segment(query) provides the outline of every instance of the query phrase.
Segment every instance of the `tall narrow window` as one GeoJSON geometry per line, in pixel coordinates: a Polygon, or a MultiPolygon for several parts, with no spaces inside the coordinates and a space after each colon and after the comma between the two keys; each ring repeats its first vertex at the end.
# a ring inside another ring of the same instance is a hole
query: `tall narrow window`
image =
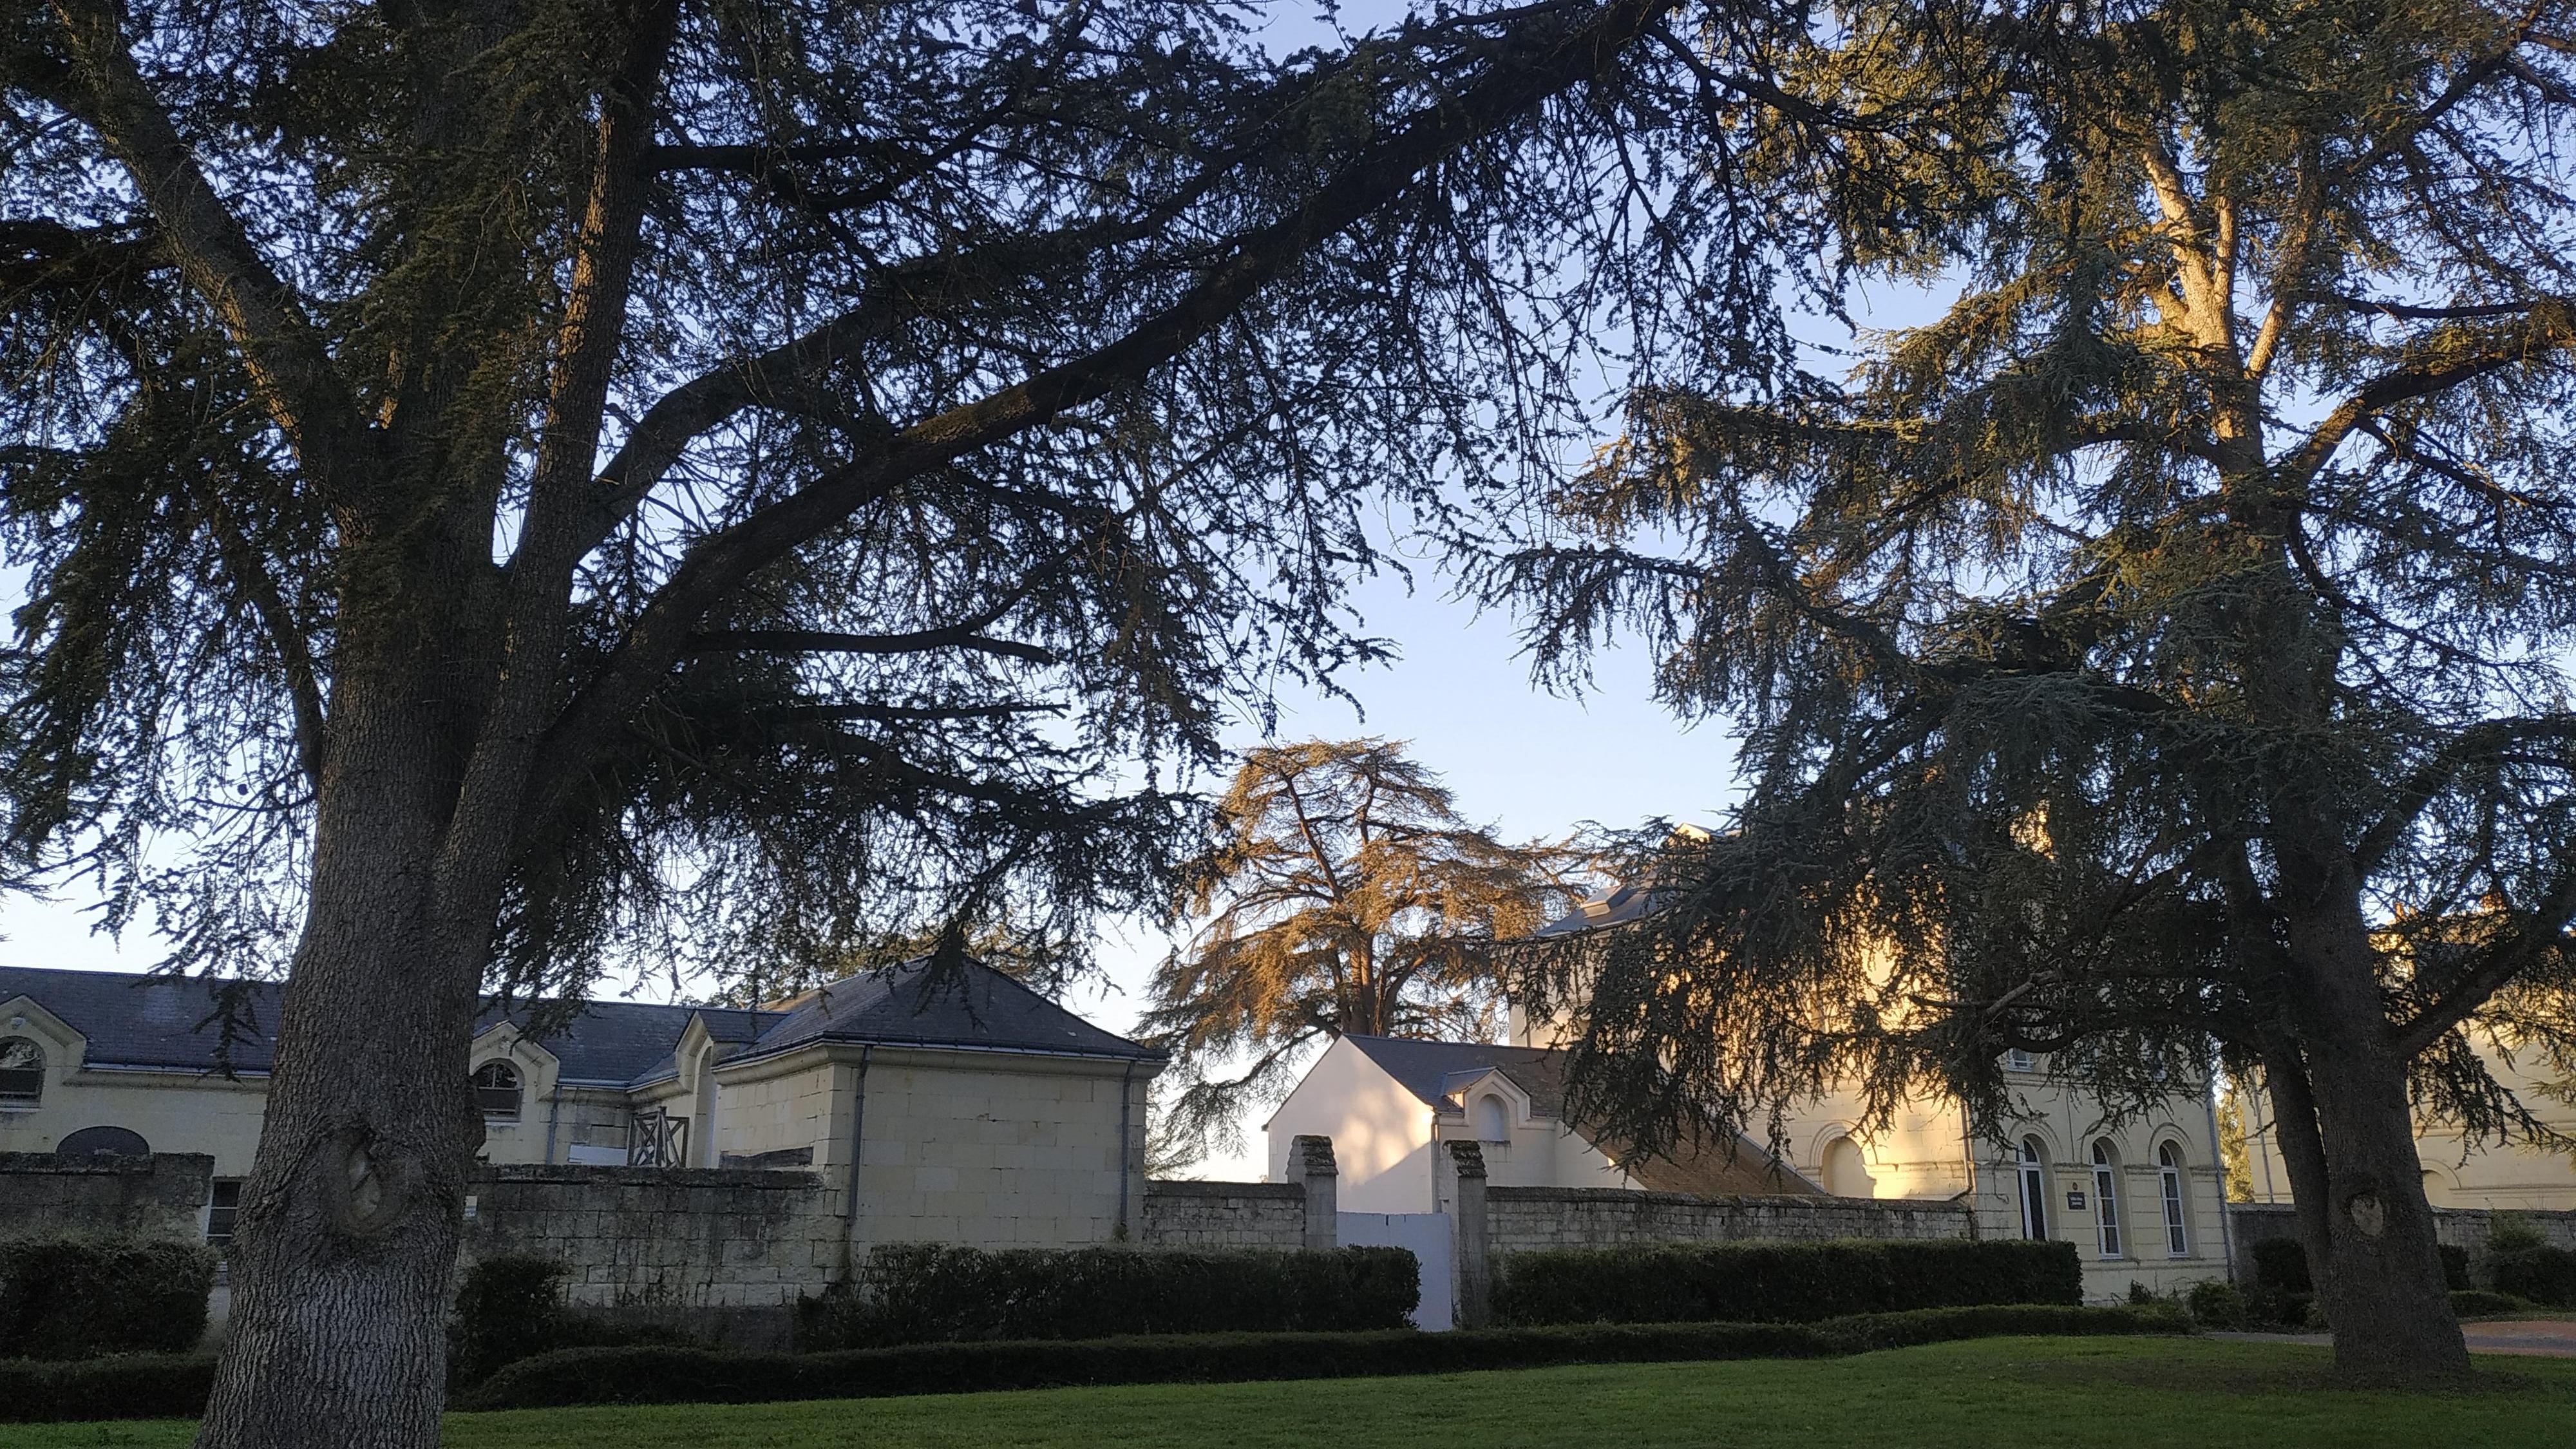
{"type": "Polygon", "coordinates": [[[214,1180],[206,1219],[205,1240],[211,1246],[226,1246],[232,1241],[238,1212],[242,1182],[234,1179],[214,1180]]]}
{"type": "Polygon", "coordinates": [[[2100,1256],[2107,1259],[2122,1257],[2122,1248],[2117,1185],[2117,1164],[2107,1140],[2097,1139],[2092,1148],[2099,1250],[2100,1256]]]}
{"type": "Polygon", "coordinates": [[[0,1038],[0,1103],[15,1106],[34,1106],[40,1103],[44,1085],[45,1056],[38,1044],[24,1037],[0,1038]]]}
{"type": "Polygon", "coordinates": [[[516,1121],[521,1113],[521,1079],[511,1063],[497,1059],[485,1063],[474,1071],[472,1081],[479,1107],[487,1121],[516,1121]]]}
{"type": "Polygon", "coordinates": [[[2181,1155],[2175,1143],[2166,1142],[2158,1148],[2159,1174],[2169,1256],[2180,1258],[2188,1255],[2185,1188],[2181,1155]]]}
{"type": "Polygon", "coordinates": [[[2024,1138],[2020,1144],[2018,1168],[2023,1232],[2026,1238],[2043,1241],[2049,1237],[2046,1212],[2047,1186],[2043,1154],[2035,1138],[2024,1138]]]}

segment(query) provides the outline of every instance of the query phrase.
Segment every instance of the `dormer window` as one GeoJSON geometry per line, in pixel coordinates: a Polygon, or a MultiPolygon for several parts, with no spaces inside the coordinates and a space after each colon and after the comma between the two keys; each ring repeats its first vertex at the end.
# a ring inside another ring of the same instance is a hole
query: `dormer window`
{"type": "Polygon", "coordinates": [[[1489,1093],[1478,1097],[1474,1103],[1473,1122],[1478,1140],[1488,1143],[1507,1143],[1510,1139],[1510,1108],[1501,1096],[1489,1093]]]}
{"type": "Polygon", "coordinates": [[[520,1074],[511,1063],[498,1059],[484,1063],[473,1072],[472,1082],[479,1107],[486,1121],[515,1122],[521,1114],[523,1092],[520,1074]]]}
{"type": "Polygon", "coordinates": [[[0,1038],[0,1105],[30,1107],[40,1105],[45,1081],[45,1056],[38,1043],[23,1037],[0,1038]]]}

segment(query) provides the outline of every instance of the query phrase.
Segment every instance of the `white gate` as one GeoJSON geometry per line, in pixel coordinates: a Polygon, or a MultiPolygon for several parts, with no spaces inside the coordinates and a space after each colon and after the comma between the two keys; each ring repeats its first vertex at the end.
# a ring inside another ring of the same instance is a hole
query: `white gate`
{"type": "Polygon", "coordinates": [[[1344,1246],[1389,1246],[1411,1250],[1419,1263],[1421,1291],[1419,1304],[1411,1318],[1417,1328],[1425,1330],[1447,1330],[1453,1326],[1454,1268],[1451,1218],[1441,1213],[1391,1214],[1340,1212],[1338,1217],[1338,1242],[1344,1246]]]}

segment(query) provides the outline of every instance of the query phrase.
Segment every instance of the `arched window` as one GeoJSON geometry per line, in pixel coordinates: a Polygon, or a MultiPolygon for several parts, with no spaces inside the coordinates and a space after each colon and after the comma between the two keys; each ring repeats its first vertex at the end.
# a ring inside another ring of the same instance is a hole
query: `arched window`
{"type": "Polygon", "coordinates": [[[2091,1149],[2095,1190],[2099,1253],[2104,1258],[2123,1257],[2117,1183],[2118,1174],[2117,1161],[2106,1139],[2097,1139],[2091,1149]]]}
{"type": "Polygon", "coordinates": [[[1477,1098],[1475,1106],[1475,1125],[1478,1138],[1484,1142],[1495,1143],[1508,1142],[1510,1138],[1510,1114],[1508,1106],[1501,1096],[1488,1093],[1477,1098]]]}
{"type": "Polygon", "coordinates": [[[2158,1147],[2159,1178],[2169,1255],[2176,1258],[2188,1256],[2187,1212],[2182,1157],[2176,1144],[2168,1141],[2158,1147]]]}
{"type": "Polygon", "coordinates": [[[2025,1137],[2019,1146],[2018,1167],[2023,1232],[2025,1237],[2034,1240],[2046,1240],[2049,1236],[2046,1213],[2047,1185],[2043,1153],[2036,1139],[2025,1137]]]}
{"type": "Polygon", "coordinates": [[[75,1158],[98,1156],[149,1156],[151,1151],[146,1139],[129,1129],[113,1126],[92,1126],[67,1134],[55,1145],[56,1156],[75,1158]]]}
{"type": "Polygon", "coordinates": [[[496,1059],[485,1063],[473,1072],[472,1081],[478,1103],[485,1118],[494,1121],[516,1121],[521,1114],[522,1088],[520,1075],[511,1063],[496,1059]]]}
{"type": "Polygon", "coordinates": [[[2449,1183],[2439,1172],[2426,1168],[2420,1175],[2428,1205],[2435,1207],[2455,1206],[2449,1183]]]}
{"type": "Polygon", "coordinates": [[[31,1106],[41,1102],[44,1085],[45,1055],[35,1041],[20,1037],[0,1038],[0,1104],[31,1106]]]}
{"type": "Polygon", "coordinates": [[[1837,1137],[1827,1148],[1824,1163],[1825,1184],[1829,1192],[1841,1196],[1866,1198],[1875,1196],[1875,1185],[1863,1152],[1850,1137],[1837,1137]]]}

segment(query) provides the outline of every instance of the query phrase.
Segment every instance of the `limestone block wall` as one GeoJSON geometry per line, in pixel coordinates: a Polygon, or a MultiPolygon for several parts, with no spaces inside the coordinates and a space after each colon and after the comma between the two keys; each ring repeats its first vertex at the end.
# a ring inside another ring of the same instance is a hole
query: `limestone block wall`
{"type": "Polygon", "coordinates": [[[193,1241],[200,1240],[216,1160],[209,1154],[160,1153],[139,1157],[60,1158],[50,1153],[0,1152],[0,1235],[125,1232],[193,1241]]]}
{"type": "MultiPolygon", "coordinates": [[[[2296,1210],[2290,1203],[2230,1203],[2228,1209],[2236,1253],[2235,1276],[2244,1283],[2254,1281],[2253,1244],[2271,1238],[2297,1238],[2296,1210]]],[[[2485,1251],[2497,1210],[2435,1207],[2437,1241],[2469,1250],[2473,1270],[2485,1251]]],[[[2576,1211],[2520,1211],[2511,1213],[2538,1230],[2547,1241],[2558,1247],[2576,1249],[2576,1211]]]]}
{"type": "Polygon", "coordinates": [[[1149,1181],[1145,1186],[1140,1241],[1147,1248],[1292,1250],[1306,1246],[1306,1193],[1298,1184],[1173,1181],[1149,1181]]]}
{"type": "Polygon", "coordinates": [[[837,1196],[812,1172],[725,1169],[659,1169],[526,1164],[483,1167],[471,1179],[460,1266],[497,1254],[529,1254],[563,1262],[572,1270],[569,1291],[574,1303],[596,1307],[656,1306],[697,1308],[778,1305],[819,1290],[840,1273],[844,1260],[844,1229],[837,1196]]]}
{"type": "Polygon", "coordinates": [[[1824,1197],[1710,1197],[1628,1190],[1532,1188],[1492,1186],[1487,1189],[1488,1241],[1492,1253],[1705,1240],[1876,1238],[1901,1239],[1965,1238],[1974,1235],[1972,1210],[1955,1202],[1824,1197]]]}
{"type": "MultiPolygon", "coordinates": [[[[859,1090],[859,1220],[852,1229],[862,1244],[912,1241],[953,1242],[988,1247],[1071,1248],[1135,1237],[1145,1182],[1146,1096],[1151,1076],[1124,1062],[935,1050],[876,1051],[859,1090]]],[[[817,1154],[828,1180],[838,1185],[847,1171],[846,1130],[817,1154]]],[[[855,1049],[834,1048],[836,1064],[857,1071],[855,1049]]]]}

